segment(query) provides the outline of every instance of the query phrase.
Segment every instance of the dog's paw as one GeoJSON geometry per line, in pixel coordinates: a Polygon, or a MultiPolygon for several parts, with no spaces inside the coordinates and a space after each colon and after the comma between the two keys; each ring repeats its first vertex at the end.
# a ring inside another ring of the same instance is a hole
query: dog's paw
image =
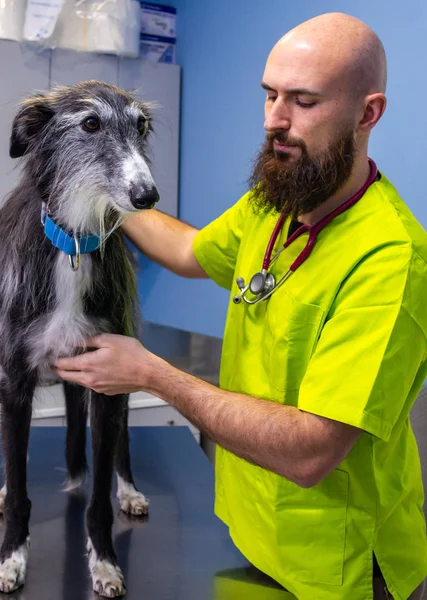
{"type": "Polygon", "coordinates": [[[124,494],[118,495],[121,510],[127,514],[136,515],[134,516],[148,515],[148,510],[149,504],[147,500],[143,494],[135,490],[133,494],[124,494]]]}
{"type": "Polygon", "coordinates": [[[126,590],[123,577],[120,568],[106,561],[97,561],[92,571],[93,590],[103,597],[111,598],[125,595],[126,590]]]}
{"type": "Polygon", "coordinates": [[[0,516],[3,515],[4,515],[6,494],[7,493],[6,488],[6,486],[3,486],[0,490],[0,516]]]}
{"type": "Polygon", "coordinates": [[[68,478],[66,482],[64,482],[62,489],[63,492],[73,492],[79,489],[82,485],[84,480],[84,476],[80,476],[73,479],[72,478],[68,478]]]}
{"type": "Polygon", "coordinates": [[[24,583],[28,558],[28,542],[14,552],[0,564],[0,592],[8,593],[12,592],[21,587],[24,583]]]}
{"type": "Polygon", "coordinates": [[[126,589],[123,575],[119,567],[106,560],[99,560],[89,538],[87,547],[89,558],[89,568],[91,573],[93,588],[93,590],[103,597],[111,598],[125,595],[126,589]]]}
{"type": "Polygon", "coordinates": [[[133,485],[125,482],[119,478],[119,481],[117,493],[117,497],[119,501],[121,510],[127,514],[138,516],[147,515],[148,513],[149,502],[143,494],[137,491],[133,485]]]}

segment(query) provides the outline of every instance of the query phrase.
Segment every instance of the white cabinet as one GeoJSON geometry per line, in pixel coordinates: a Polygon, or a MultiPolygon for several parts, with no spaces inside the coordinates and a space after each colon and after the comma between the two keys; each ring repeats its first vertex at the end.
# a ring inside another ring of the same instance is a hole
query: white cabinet
{"type": "Polygon", "coordinates": [[[17,161],[9,158],[9,143],[12,126],[12,122],[17,110],[17,106],[23,97],[36,90],[44,90],[50,87],[50,51],[38,53],[14,41],[0,40],[0,79],[1,83],[0,94],[0,200],[15,187],[19,180],[20,172],[17,161]]]}
{"type": "Polygon", "coordinates": [[[52,51],[51,70],[51,86],[60,85],[73,85],[85,80],[95,80],[102,81],[109,84],[117,85],[118,67],[118,58],[114,56],[91,53],[76,52],[72,51],[58,49],[52,51]]]}
{"type": "Polygon", "coordinates": [[[120,59],[119,64],[118,86],[122,88],[136,91],[136,95],[140,100],[152,102],[155,106],[152,110],[154,130],[150,142],[153,174],[160,196],[159,209],[173,216],[178,216],[178,175],[179,163],[177,159],[179,152],[179,123],[180,101],[180,67],[176,65],[150,63],[145,61],[132,59],[120,59]]]}

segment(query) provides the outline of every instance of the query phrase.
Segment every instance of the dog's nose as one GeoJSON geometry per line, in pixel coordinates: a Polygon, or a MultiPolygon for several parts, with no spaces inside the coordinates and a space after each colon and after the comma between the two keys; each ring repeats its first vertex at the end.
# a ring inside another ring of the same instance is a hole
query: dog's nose
{"type": "Polygon", "coordinates": [[[151,189],[147,190],[137,185],[132,185],[130,189],[130,196],[131,202],[134,207],[139,210],[149,209],[153,208],[155,204],[159,201],[159,195],[156,187],[152,187],[151,189]]]}

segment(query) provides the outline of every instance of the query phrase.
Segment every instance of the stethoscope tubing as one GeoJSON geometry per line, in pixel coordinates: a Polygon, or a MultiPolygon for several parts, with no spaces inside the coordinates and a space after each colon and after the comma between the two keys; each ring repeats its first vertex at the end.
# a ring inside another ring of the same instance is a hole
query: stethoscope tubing
{"type": "Polygon", "coordinates": [[[378,170],[375,163],[372,159],[368,158],[370,169],[370,173],[364,185],[349,199],[313,225],[304,224],[295,231],[283,245],[281,249],[272,257],[271,257],[274,246],[285,221],[285,216],[281,214],[275,226],[271,236],[264,256],[262,269],[261,273],[267,277],[269,267],[275,262],[281,253],[301,235],[307,231],[309,234],[309,239],[303,250],[289,268],[289,269],[276,284],[272,275],[269,276],[273,278],[273,287],[266,292],[262,293],[253,300],[246,299],[245,294],[250,287],[250,283],[241,291],[240,295],[234,297],[234,303],[240,303],[242,299],[248,304],[255,304],[266,299],[274,293],[289,277],[294,272],[301,266],[311,253],[319,233],[332,220],[352,207],[364,194],[376,179],[378,174],[378,170]]]}
{"type": "MultiPolygon", "coordinates": [[[[309,239],[305,248],[290,267],[290,271],[296,271],[308,257],[312,250],[316,241],[318,235],[326,225],[336,217],[343,213],[354,205],[364,194],[377,177],[378,171],[376,164],[372,159],[368,158],[370,169],[370,173],[364,185],[349,199],[313,225],[302,224],[283,245],[283,249],[273,258],[276,259],[279,253],[286,248],[303,233],[309,232],[309,239]]],[[[279,218],[274,229],[265,253],[263,261],[263,269],[267,271],[274,261],[271,256],[275,243],[285,221],[283,213],[279,218]]]]}

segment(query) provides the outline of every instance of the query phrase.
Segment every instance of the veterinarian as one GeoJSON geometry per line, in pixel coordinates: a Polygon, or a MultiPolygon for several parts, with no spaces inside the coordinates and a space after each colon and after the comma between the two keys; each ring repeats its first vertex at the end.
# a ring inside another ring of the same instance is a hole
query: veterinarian
{"type": "Polygon", "coordinates": [[[266,142],[253,167],[250,192],[201,232],[156,210],[129,218],[124,231],[147,256],[183,277],[209,277],[231,292],[224,338],[219,389],[176,369],[130,338],[106,335],[87,341],[99,350],[56,362],[59,375],[109,395],[143,389],[166,400],[217,443],[216,482],[216,514],[229,526],[232,539],[251,563],[275,579],[300,600],[420,599],[427,570],[427,549],[420,461],[408,414],[427,374],[427,234],[407,208],[392,184],[368,157],[368,137],[386,109],[386,61],[382,43],[366,25],[348,15],[326,14],[299,25],[273,47],[264,70],[266,142]],[[297,234],[301,225],[319,226],[311,251],[307,254],[308,233],[297,234]],[[291,244],[272,262],[273,257],[293,235],[291,244]]]}

